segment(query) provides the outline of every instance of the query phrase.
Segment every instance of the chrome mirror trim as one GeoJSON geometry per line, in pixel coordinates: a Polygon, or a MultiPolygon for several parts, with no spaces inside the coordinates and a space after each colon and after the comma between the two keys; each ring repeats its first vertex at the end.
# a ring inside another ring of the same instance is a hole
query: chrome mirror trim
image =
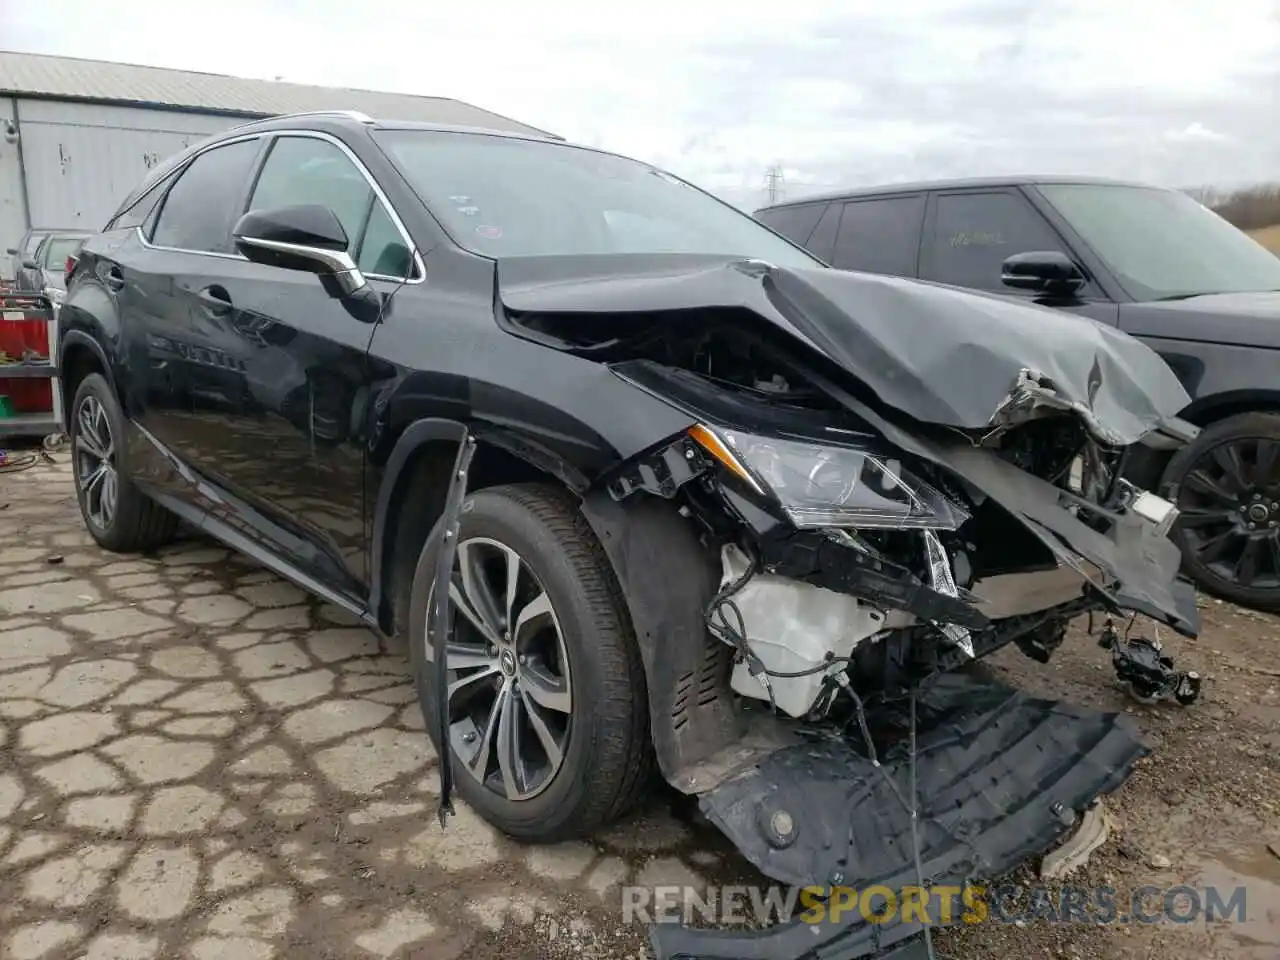
{"type": "Polygon", "coordinates": [[[326,274],[332,277],[345,295],[350,295],[365,286],[367,281],[348,252],[330,250],[323,248],[237,235],[234,240],[238,243],[262,249],[294,254],[306,257],[324,266],[326,274]]]}

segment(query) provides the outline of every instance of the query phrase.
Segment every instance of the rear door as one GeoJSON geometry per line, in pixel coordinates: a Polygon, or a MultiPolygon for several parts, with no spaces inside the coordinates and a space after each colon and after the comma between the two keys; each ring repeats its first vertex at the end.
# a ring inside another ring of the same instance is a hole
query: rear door
{"type": "Polygon", "coordinates": [[[244,260],[231,247],[230,232],[237,212],[243,208],[256,158],[265,144],[261,137],[246,137],[203,150],[175,177],[142,228],[134,233],[139,249],[126,248],[127,256],[98,265],[108,286],[117,289],[128,340],[128,354],[138,373],[130,382],[137,395],[129,399],[132,416],[153,438],[190,465],[201,462],[225,425],[215,414],[242,403],[246,392],[242,357],[226,352],[220,330],[225,322],[214,294],[233,265],[244,260]]]}
{"type": "MultiPolygon", "coordinates": [[[[920,278],[1034,302],[1043,300],[1033,293],[1014,290],[1001,282],[1003,260],[1017,253],[1056,250],[1074,256],[1068,244],[1017,187],[933,192],[930,198],[920,258],[920,278]]],[[[1090,278],[1076,302],[1051,304],[1115,326],[1119,310],[1090,278]]]]}
{"type": "Polygon", "coordinates": [[[844,202],[837,232],[831,265],[839,269],[914,278],[918,275],[918,263],[926,204],[925,193],[853,199],[844,202]]]}

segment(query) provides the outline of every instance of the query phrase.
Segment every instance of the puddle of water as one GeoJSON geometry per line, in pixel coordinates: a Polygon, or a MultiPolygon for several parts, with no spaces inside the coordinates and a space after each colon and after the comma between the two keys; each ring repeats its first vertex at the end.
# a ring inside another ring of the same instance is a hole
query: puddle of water
{"type": "Polygon", "coordinates": [[[1233,912],[1225,923],[1214,924],[1216,935],[1227,937],[1248,952],[1248,956],[1273,957],[1280,955],[1280,860],[1263,846],[1249,850],[1214,851],[1200,860],[1198,873],[1192,878],[1192,885],[1202,890],[1211,886],[1217,888],[1223,903],[1228,903],[1236,888],[1245,888],[1246,916],[1242,921],[1233,912]]]}

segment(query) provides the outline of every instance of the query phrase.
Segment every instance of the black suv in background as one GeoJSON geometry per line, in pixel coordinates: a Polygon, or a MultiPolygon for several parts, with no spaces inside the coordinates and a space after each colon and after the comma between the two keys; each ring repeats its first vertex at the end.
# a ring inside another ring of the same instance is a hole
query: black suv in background
{"type": "Polygon", "coordinates": [[[1129,474],[1140,486],[1158,488],[1183,511],[1176,530],[1188,573],[1209,592],[1254,608],[1280,611],[1280,259],[1181,191],[1101,179],[1029,177],[899,184],[801,199],[758,210],[756,218],[837,268],[933,281],[1017,298],[1090,317],[1141,338],[1163,356],[1193,400],[1182,416],[1203,429],[1198,439],[1175,455],[1154,453],[1130,463],[1129,474]]]}

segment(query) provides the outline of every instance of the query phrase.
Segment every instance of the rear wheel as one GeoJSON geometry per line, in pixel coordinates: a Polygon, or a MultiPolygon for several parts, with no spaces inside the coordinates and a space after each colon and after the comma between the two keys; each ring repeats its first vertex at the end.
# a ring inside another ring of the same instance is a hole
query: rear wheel
{"type": "MultiPolygon", "coordinates": [[[[408,638],[423,715],[434,741],[441,710],[448,715],[448,744],[435,743],[439,754],[453,763],[458,792],[468,804],[502,831],[526,841],[551,842],[585,834],[630,808],[648,780],[652,757],[644,673],[620,592],[606,556],[570,497],[550,485],[514,485],[480,490],[465,501],[451,581],[447,703],[437,702],[435,665],[428,644],[428,628],[408,638]]],[[[424,548],[414,576],[409,623],[426,624],[441,533],[437,526],[424,548]]]]}
{"type": "Polygon", "coordinates": [[[1164,495],[1175,502],[1182,512],[1174,532],[1184,556],[1184,570],[1206,591],[1239,604],[1261,610],[1280,611],[1280,414],[1246,413],[1212,424],[1170,460],[1161,485],[1164,495]]]}
{"type": "Polygon", "coordinates": [[[87,529],[99,545],[114,552],[148,551],[172,539],[178,524],[177,517],[147,497],[129,478],[126,459],[124,415],[108,382],[98,373],[87,375],[77,389],[68,421],[71,452],[79,507],[87,529]]]}

